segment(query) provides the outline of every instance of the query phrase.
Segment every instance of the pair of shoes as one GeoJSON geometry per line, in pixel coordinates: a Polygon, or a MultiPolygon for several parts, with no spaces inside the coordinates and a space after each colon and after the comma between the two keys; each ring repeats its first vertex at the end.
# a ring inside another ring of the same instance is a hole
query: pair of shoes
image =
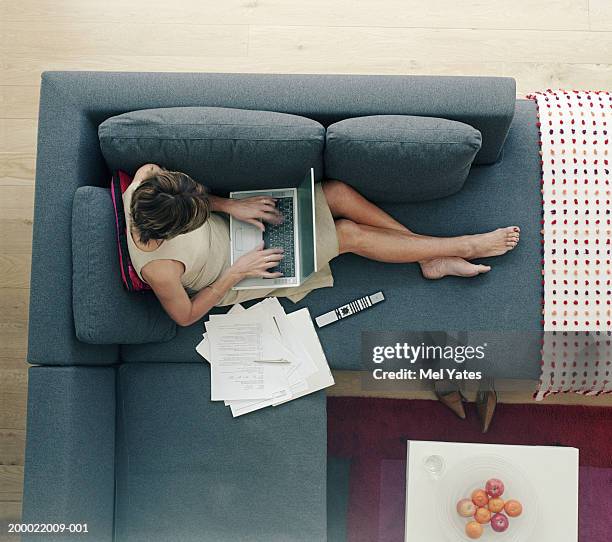
{"type": "Polygon", "coordinates": [[[496,409],[497,401],[497,394],[494,388],[493,379],[491,378],[486,378],[481,381],[479,389],[477,393],[476,402],[477,411],[482,425],[482,432],[487,433],[491,424],[496,409]]]}
{"type": "MultiPolygon", "coordinates": [[[[493,419],[497,403],[497,396],[492,378],[486,378],[481,381],[477,394],[476,401],[477,412],[481,422],[482,432],[487,433],[493,419]]],[[[452,411],[455,415],[461,419],[466,419],[466,414],[463,403],[467,400],[458,389],[454,390],[442,391],[435,389],[435,393],[439,401],[452,411]]]]}
{"type": "Polygon", "coordinates": [[[436,388],[435,393],[438,400],[453,412],[458,417],[463,420],[467,418],[463,404],[466,400],[462,393],[458,390],[440,391],[436,388]]]}

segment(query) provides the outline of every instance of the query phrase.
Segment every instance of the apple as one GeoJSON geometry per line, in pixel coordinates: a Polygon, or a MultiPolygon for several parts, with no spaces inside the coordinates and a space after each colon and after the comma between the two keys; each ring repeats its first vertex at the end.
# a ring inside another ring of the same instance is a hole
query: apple
{"type": "Polygon", "coordinates": [[[457,504],[457,511],[460,516],[465,517],[472,517],[475,513],[477,508],[475,504],[469,499],[461,499],[457,504]]]}
{"type": "Polygon", "coordinates": [[[499,513],[495,513],[491,518],[491,526],[494,532],[503,532],[507,530],[509,526],[509,521],[507,517],[503,514],[499,513]]]}
{"type": "Polygon", "coordinates": [[[481,537],[483,533],[483,529],[482,525],[475,521],[472,521],[466,524],[465,531],[467,536],[471,539],[477,539],[481,537]]]}
{"type": "Polygon", "coordinates": [[[485,486],[486,492],[490,498],[494,498],[501,497],[503,494],[505,489],[504,484],[501,480],[493,478],[487,481],[485,486]]]}

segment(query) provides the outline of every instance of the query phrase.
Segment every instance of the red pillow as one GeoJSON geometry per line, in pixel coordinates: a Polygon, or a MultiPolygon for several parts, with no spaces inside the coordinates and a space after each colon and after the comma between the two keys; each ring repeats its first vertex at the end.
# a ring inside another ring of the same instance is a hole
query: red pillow
{"type": "Polygon", "coordinates": [[[122,195],[131,183],[132,179],[129,175],[122,171],[118,171],[113,174],[111,182],[111,195],[113,203],[115,216],[120,268],[123,285],[129,292],[151,290],[150,286],[141,280],[135,270],[131,262],[128,248],[127,235],[131,235],[127,230],[122,195]]]}

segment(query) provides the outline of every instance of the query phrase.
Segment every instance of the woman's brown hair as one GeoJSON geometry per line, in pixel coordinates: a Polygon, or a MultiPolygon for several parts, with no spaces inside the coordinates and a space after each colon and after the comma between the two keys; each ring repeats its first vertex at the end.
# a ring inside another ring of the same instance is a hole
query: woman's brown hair
{"type": "Polygon", "coordinates": [[[152,240],[168,240],[181,234],[187,233],[196,229],[204,224],[210,216],[211,205],[204,186],[198,183],[185,173],[163,170],[142,181],[134,191],[131,201],[130,210],[132,224],[136,228],[140,241],[145,244],[152,240]]]}

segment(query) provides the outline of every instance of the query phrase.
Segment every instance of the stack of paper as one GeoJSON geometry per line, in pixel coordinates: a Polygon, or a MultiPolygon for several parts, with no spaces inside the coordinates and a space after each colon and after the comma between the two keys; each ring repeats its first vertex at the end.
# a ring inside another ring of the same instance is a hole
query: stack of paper
{"type": "Polygon", "coordinates": [[[211,401],[224,401],[235,417],[269,406],[274,406],[333,385],[334,381],[318,338],[309,311],[305,308],[287,315],[276,298],[268,298],[248,309],[236,304],[227,314],[210,316],[203,339],[195,349],[211,364],[211,401]]]}

